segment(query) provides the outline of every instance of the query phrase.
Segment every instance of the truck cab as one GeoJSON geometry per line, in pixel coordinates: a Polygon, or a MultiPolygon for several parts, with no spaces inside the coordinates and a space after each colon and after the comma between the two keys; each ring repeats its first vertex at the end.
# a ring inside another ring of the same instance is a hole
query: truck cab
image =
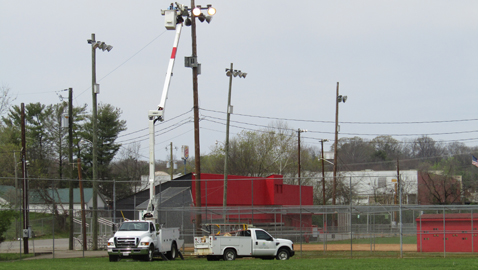
{"type": "Polygon", "coordinates": [[[108,253],[110,261],[117,261],[121,258],[127,257],[135,259],[141,259],[151,261],[155,255],[161,253],[166,255],[167,259],[174,260],[178,253],[178,246],[181,246],[184,240],[179,240],[179,228],[165,228],[157,229],[153,221],[143,220],[136,220],[132,221],[125,221],[119,228],[112,238],[108,239],[108,253]]]}

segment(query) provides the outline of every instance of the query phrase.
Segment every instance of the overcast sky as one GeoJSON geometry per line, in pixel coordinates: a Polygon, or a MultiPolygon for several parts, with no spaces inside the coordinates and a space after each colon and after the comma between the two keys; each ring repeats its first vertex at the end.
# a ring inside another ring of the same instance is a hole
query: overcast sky
{"type": "MultiPolygon", "coordinates": [[[[210,152],[216,141],[225,141],[225,123],[229,80],[224,71],[234,62],[234,67],[248,73],[246,78],[233,78],[232,103],[235,112],[231,117],[231,138],[243,130],[259,130],[280,118],[293,129],[309,129],[302,137],[303,143],[319,147],[319,138],[329,139],[328,150],[334,137],[336,83],[340,81],[340,94],[348,96],[347,102],[339,105],[340,137],[357,136],[370,139],[380,135],[390,135],[400,140],[427,135],[438,141],[460,141],[469,146],[477,146],[478,98],[478,1],[405,1],[344,1],[260,1],[256,0],[227,1],[195,2],[202,5],[211,4],[218,10],[210,24],[197,22],[198,61],[202,64],[202,73],[199,77],[199,96],[201,112],[201,154],[210,152]]],[[[0,0],[0,84],[9,87],[16,100],[14,104],[37,102],[52,104],[60,102],[59,94],[66,98],[68,93],[59,91],[72,86],[76,107],[86,103],[91,110],[91,46],[86,42],[94,32],[96,39],[115,46],[111,52],[97,51],[97,80],[102,88],[97,100],[121,108],[128,128],[117,140],[126,146],[135,141],[140,142],[143,159],[148,159],[148,110],[155,110],[160,99],[175,32],[165,30],[161,9],[167,8],[172,1],[144,0],[96,0],[42,1],[0,0]]],[[[169,152],[164,149],[171,142],[179,148],[174,155],[179,160],[181,145],[189,145],[192,157],[194,153],[192,70],[184,67],[184,56],[191,56],[191,29],[184,26],[179,46],[165,116],[167,121],[156,126],[156,157],[164,161],[169,152]]]]}

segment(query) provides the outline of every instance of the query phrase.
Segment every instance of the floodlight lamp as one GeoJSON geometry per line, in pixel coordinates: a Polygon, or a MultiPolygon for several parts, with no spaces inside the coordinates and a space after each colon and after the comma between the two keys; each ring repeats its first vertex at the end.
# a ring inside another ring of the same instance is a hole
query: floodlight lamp
{"type": "Polygon", "coordinates": [[[89,39],[87,40],[88,44],[92,44],[93,42],[93,40],[91,39],[89,39]]]}
{"type": "Polygon", "coordinates": [[[343,102],[345,103],[347,99],[347,96],[343,96],[343,102]]]}
{"type": "Polygon", "coordinates": [[[111,45],[107,45],[106,49],[108,52],[112,50],[113,46],[111,45]]]}
{"type": "Polygon", "coordinates": [[[233,71],[233,76],[236,77],[238,76],[236,75],[238,75],[240,71],[236,70],[233,71]]]}
{"type": "Polygon", "coordinates": [[[245,78],[246,78],[247,73],[242,73],[242,77],[245,78]]]}
{"type": "Polygon", "coordinates": [[[226,76],[230,77],[232,74],[231,70],[230,69],[226,69],[226,76]]]}
{"type": "Polygon", "coordinates": [[[198,18],[200,22],[204,22],[204,21],[206,18],[206,16],[202,13],[200,13],[198,17],[198,18]]]}
{"type": "Polygon", "coordinates": [[[342,102],[342,95],[339,95],[337,98],[337,102],[340,102],[338,103],[342,102]]]}
{"type": "Polygon", "coordinates": [[[209,24],[212,19],[212,16],[206,16],[206,22],[209,24]]]}
{"type": "Polygon", "coordinates": [[[187,26],[191,26],[192,22],[190,18],[188,17],[185,22],[186,27],[187,26]]]}
{"type": "Polygon", "coordinates": [[[210,5],[208,5],[208,8],[207,13],[211,16],[215,15],[216,13],[216,9],[210,5]]]}
{"type": "Polygon", "coordinates": [[[198,7],[194,8],[192,12],[193,15],[195,16],[199,16],[201,13],[201,9],[199,5],[198,7]]]}
{"type": "Polygon", "coordinates": [[[178,15],[176,19],[178,25],[179,24],[180,24],[184,22],[184,20],[182,16],[180,15],[178,15]]]}

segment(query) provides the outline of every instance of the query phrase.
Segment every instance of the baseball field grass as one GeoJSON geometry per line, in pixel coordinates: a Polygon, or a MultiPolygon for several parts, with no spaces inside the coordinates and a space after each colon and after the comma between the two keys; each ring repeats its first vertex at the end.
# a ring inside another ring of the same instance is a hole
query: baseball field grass
{"type": "Polygon", "coordinates": [[[150,269],[222,269],[296,269],[374,269],[478,269],[478,261],[475,256],[464,256],[456,255],[444,258],[437,254],[419,258],[398,258],[391,254],[383,254],[383,257],[377,257],[369,258],[365,257],[355,258],[350,258],[346,252],[338,252],[331,257],[317,257],[318,253],[306,253],[302,258],[294,257],[287,261],[266,260],[247,258],[238,259],[234,261],[208,261],[204,258],[188,257],[184,260],[167,261],[157,260],[150,262],[136,261],[128,259],[124,259],[118,262],[109,262],[107,257],[96,258],[52,259],[18,260],[14,261],[4,261],[0,263],[0,269],[49,269],[53,270],[78,269],[113,269],[117,270],[128,269],[142,269],[140,270],[150,269]]]}

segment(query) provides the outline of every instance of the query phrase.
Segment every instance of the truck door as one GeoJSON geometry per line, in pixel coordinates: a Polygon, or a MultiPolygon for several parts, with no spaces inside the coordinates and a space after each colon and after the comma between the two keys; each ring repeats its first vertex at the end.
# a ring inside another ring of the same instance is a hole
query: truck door
{"type": "Polygon", "coordinates": [[[274,238],[266,232],[262,230],[256,230],[254,231],[255,235],[252,239],[253,241],[253,255],[256,256],[273,256],[275,253],[275,248],[276,250],[274,238]]]}
{"type": "Polygon", "coordinates": [[[155,228],[155,225],[152,223],[150,223],[150,236],[153,240],[153,241],[155,248],[155,249],[160,247],[157,245],[159,244],[158,241],[158,237],[157,232],[155,228]]]}

